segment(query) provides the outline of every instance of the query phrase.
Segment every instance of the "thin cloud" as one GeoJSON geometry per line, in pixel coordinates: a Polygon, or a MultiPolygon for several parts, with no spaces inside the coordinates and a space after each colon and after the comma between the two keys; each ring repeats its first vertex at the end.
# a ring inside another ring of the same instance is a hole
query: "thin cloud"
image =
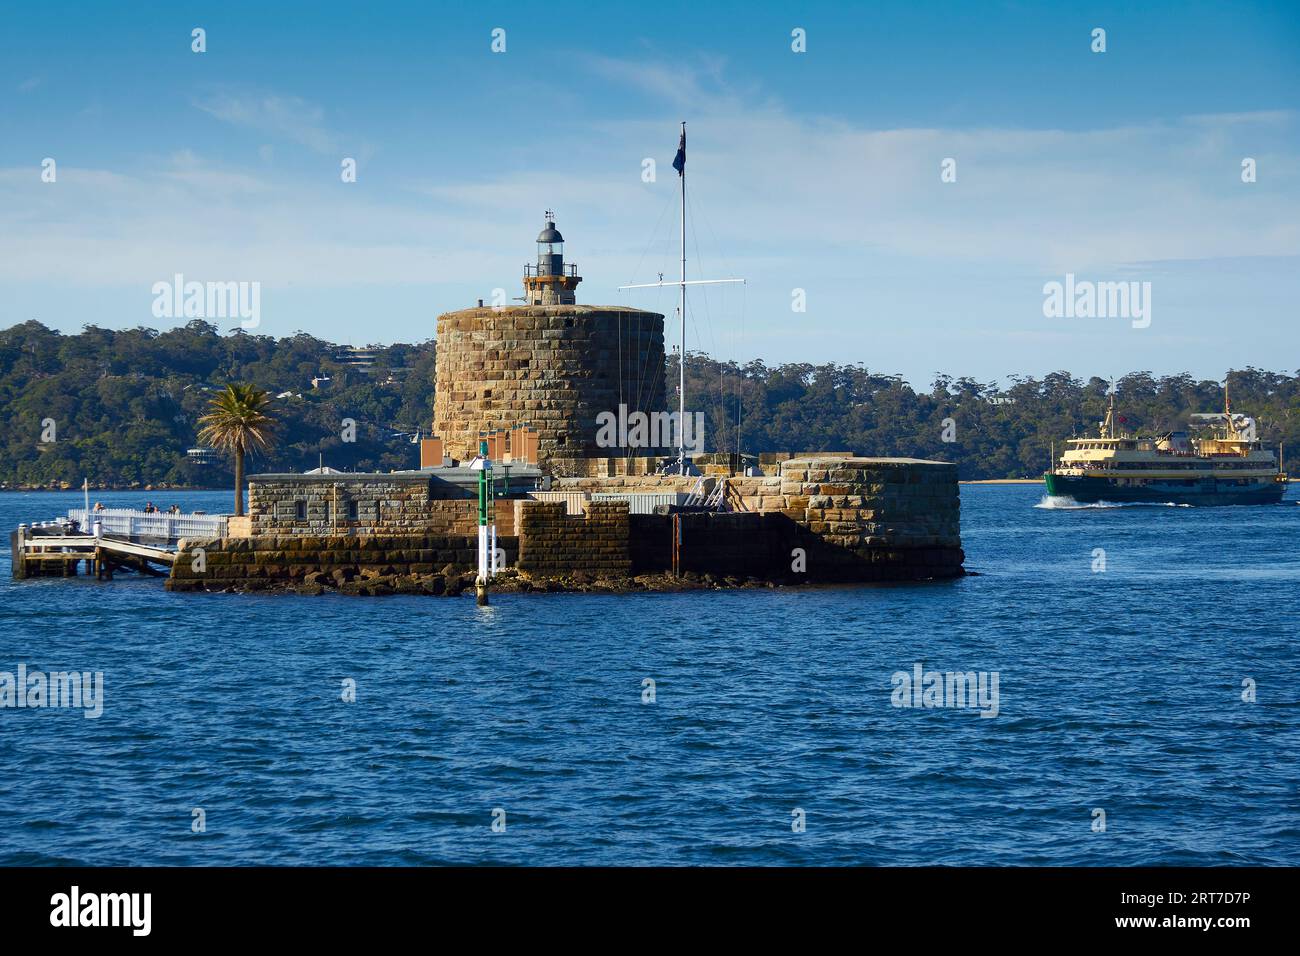
{"type": "Polygon", "coordinates": [[[572,58],[572,62],[598,77],[641,92],[675,106],[687,107],[696,112],[705,109],[712,111],[745,100],[752,102],[758,91],[756,87],[737,88],[727,77],[727,60],[721,57],[698,58],[692,65],[682,65],[664,61],[620,59],[583,53],[572,58]]]}
{"type": "Polygon", "coordinates": [[[260,96],[238,96],[230,94],[220,94],[193,105],[219,120],[240,127],[278,136],[300,144],[320,154],[336,154],[339,150],[340,136],[325,125],[325,112],[323,108],[295,96],[264,95],[260,96]]]}
{"type": "MultiPolygon", "coordinates": [[[[341,185],[335,172],[317,179],[276,173],[296,148],[341,155],[325,110],[294,97],[221,94],[198,105],[220,122],[255,132],[247,164],[217,162],[188,151],[153,159],[127,177],[61,165],[57,185],[41,184],[31,167],[0,171],[0,282],[140,290],[177,272],[200,277],[257,279],[280,291],[288,311],[336,329],[356,320],[341,303],[351,291],[366,295],[396,335],[498,287],[515,290],[545,208],[556,208],[571,258],[583,269],[583,301],[663,305],[649,293],[635,299],[614,289],[677,268],[675,152],[679,119],[690,122],[691,266],[750,278],[745,338],[734,353],[816,357],[825,348],[921,357],[980,328],[1012,345],[1016,335],[1050,333],[1036,343],[1052,368],[1064,362],[1052,349],[1077,348],[1084,364],[1117,347],[1098,329],[1065,330],[1043,327],[1041,286],[1047,275],[1160,277],[1155,332],[1124,340],[1133,367],[1155,366],[1165,336],[1200,334],[1217,315],[1256,311],[1262,322],[1295,284],[1294,256],[1300,255],[1300,204],[1294,114],[1195,115],[1088,129],[959,126],[880,128],[842,117],[810,114],[735,88],[719,64],[632,63],[588,57],[584,72],[637,97],[638,107],[587,127],[583,149],[574,149],[572,128],[542,126],[517,143],[493,143],[468,174],[452,176],[436,141],[427,141],[416,178],[373,179],[364,190],[341,185]],[[812,308],[790,325],[790,288],[806,288],[812,308]],[[1257,185],[1240,181],[1241,157],[1257,157],[1262,175],[1257,185]],[[940,163],[957,159],[957,182],[940,182],[940,163]],[[657,182],[641,178],[647,156],[658,160],[657,182]]],[[[1215,354],[1240,364],[1246,345],[1227,337],[1215,354]]]]}

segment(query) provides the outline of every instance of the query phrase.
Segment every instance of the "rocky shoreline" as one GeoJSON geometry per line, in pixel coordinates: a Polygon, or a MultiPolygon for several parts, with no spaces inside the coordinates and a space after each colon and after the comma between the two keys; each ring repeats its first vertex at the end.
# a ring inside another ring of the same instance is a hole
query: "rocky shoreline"
{"type": "MultiPolygon", "coordinates": [[[[391,568],[377,569],[344,567],[331,572],[311,571],[294,578],[254,578],[235,581],[188,581],[183,589],[169,584],[169,589],[215,593],[273,593],[312,596],[334,593],[349,596],[368,597],[402,595],[453,597],[474,593],[475,574],[452,567],[433,573],[400,573],[391,568]]],[[[498,573],[489,587],[490,594],[547,593],[667,593],[712,590],[774,589],[782,587],[844,586],[842,583],[792,579],[780,581],[686,572],[678,576],[666,571],[631,575],[592,574],[581,571],[563,575],[531,575],[508,569],[498,573]]],[[[946,577],[917,580],[952,580],[946,577]]]]}

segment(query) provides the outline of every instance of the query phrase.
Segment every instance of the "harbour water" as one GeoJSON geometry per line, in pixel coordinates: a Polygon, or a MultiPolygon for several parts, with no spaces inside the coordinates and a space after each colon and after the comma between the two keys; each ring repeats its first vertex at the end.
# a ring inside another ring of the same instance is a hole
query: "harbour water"
{"type": "MultiPolygon", "coordinates": [[[[1300,513],[1293,488],[1277,507],[1070,507],[1044,500],[1041,485],[963,486],[963,535],[972,577],[936,585],[631,595],[498,595],[486,610],[463,598],[168,594],[154,578],[10,580],[7,549],[0,572],[0,670],[103,672],[102,715],[87,720],[78,709],[0,708],[0,864],[1090,864],[1300,864],[1300,553],[1300,513]],[[988,720],[972,707],[895,707],[891,676],[927,670],[998,674],[998,715],[988,720]]],[[[0,519],[7,528],[79,507],[81,494],[0,493],[0,519]]],[[[110,508],[155,503],[216,511],[229,505],[229,492],[97,493],[110,508]]]]}

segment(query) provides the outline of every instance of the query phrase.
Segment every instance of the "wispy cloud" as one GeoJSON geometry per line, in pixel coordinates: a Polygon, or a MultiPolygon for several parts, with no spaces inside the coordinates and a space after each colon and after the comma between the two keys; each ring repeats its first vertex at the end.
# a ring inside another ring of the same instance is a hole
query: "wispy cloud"
{"type": "MultiPolygon", "coordinates": [[[[1245,142],[1261,143],[1260,129],[1272,133],[1260,167],[1275,177],[1300,175],[1300,164],[1278,147],[1278,131],[1294,136],[1296,116],[1275,113],[1212,124],[1209,117],[1099,130],[949,129],[868,129],[834,118],[797,115],[769,105],[712,112],[727,93],[700,101],[706,119],[693,124],[689,168],[713,247],[759,272],[778,262],[794,286],[808,274],[853,275],[871,261],[909,260],[920,270],[983,262],[1005,270],[1062,272],[1171,260],[1300,255],[1300,198],[1284,190],[1263,201],[1233,175],[1245,142]],[[958,182],[941,184],[938,167],[946,156],[958,160],[958,182]]],[[[138,194],[143,210],[157,206],[145,199],[163,187],[181,213],[165,223],[156,215],[104,208],[116,193],[66,204],[46,229],[47,237],[80,224],[115,245],[101,226],[107,218],[148,244],[151,232],[205,246],[215,258],[241,258],[252,236],[268,242],[262,267],[308,282],[398,281],[397,261],[426,265],[431,248],[444,241],[458,249],[433,251],[480,277],[518,259],[520,236],[547,206],[558,208],[579,249],[595,250],[612,273],[626,278],[671,193],[675,121],[665,119],[610,123],[597,132],[598,148],[563,150],[564,168],[518,169],[452,182],[408,183],[404,193],[355,194],[336,182],[281,182],[265,160],[256,170],[212,163],[185,149],[133,176],[112,178],[118,189],[138,194]],[[659,155],[659,183],[643,183],[641,161],[659,155]],[[216,219],[242,222],[231,231],[206,229],[216,219]],[[336,258],[341,244],[351,255],[353,268],[336,258]],[[366,246],[384,250],[384,257],[364,253],[366,246]],[[203,210],[217,196],[224,208],[203,210]]],[[[322,153],[337,149],[335,135],[324,127],[324,111],[291,97],[222,98],[202,107],[225,122],[283,135],[322,153]]],[[[59,185],[33,192],[30,170],[0,176],[3,207],[23,219],[92,181],[92,172],[61,169],[59,185]]],[[[600,76],[624,73],[631,84],[668,84],[677,96],[707,88],[697,72],[592,60],[600,76]]],[[[6,255],[0,270],[16,277],[35,267],[21,243],[6,255]]],[[[65,274],[96,269],[102,254],[60,258],[65,274]]]]}
{"type": "Polygon", "coordinates": [[[264,95],[238,95],[223,93],[195,102],[195,106],[223,122],[290,140],[321,154],[333,154],[339,151],[340,136],[325,125],[325,109],[296,96],[264,95]]]}
{"type": "MultiPolygon", "coordinates": [[[[1294,257],[1300,255],[1300,125],[1293,111],[1189,116],[1090,129],[948,126],[876,128],[843,116],[814,115],[730,82],[725,62],[622,61],[590,56],[580,59],[577,83],[605,84],[637,108],[585,126],[578,149],[572,124],[541,124],[518,139],[475,140],[469,119],[460,143],[475,163],[469,174],[449,175],[444,141],[414,141],[422,181],[398,178],[388,169],[359,187],[292,166],[295,151],[342,156],[344,141],[323,108],[293,96],[220,93],[195,104],[216,120],[257,133],[246,163],[222,160],[198,147],[143,159],[128,172],[60,166],[58,184],[42,184],[33,166],[0,171],[0,280],[14,286],[124,288],[131,307],[147,308],[149,283],[179,272],[199,278],[259,279],[315,323],[357,323],[356,313],[336,304],[352,292],[368,304],[410,295],[407,319],[423,336],[431,313],[467,304],[498,286],[514,292],[545,208],[556,208],[571,256],[582,268],[584,302],[630,301],[615,286],[676,272],[676,175],[670,167],[680,118],[690,121],[691,266],[749,277],[745,346],[780,355],[889,354],[935,368],[953,363],[924,354],[972,335],[988,341],[1032,341],[1053,368],[1074,360],[1070,348],[1113,349],[1100,332],[1043,327],[1040,289],[1047,275],[1159,277],[1157,326],[1127,348],[1153,348],[1152,357],[1128,356],[1130,367],[1156,367],[1172,334],[1212,336],[1221,316],[1274,307],[1254,294],[1260,289],[1281,302],[1295,285],[1294,257]],[[812,307],[791,322],[790,289],[806,288],[812,307]],[[1259,182],[1241,183],[1241,157],[1258,160],[1259,182]],[[955,158],[957,182],[940,182],[940,163],[955,158]],[[657,182],[642,180],[646,157],[658,160],[657,182]]],[[[411,335],[410,329],[375,306],[377,337],[411,335]]],[[[1232,360],[1229,342],[1215,347],[1216,359],[1232,360]]]]}
{"type": "Polygon", "coordinates": [[[571,59],[572,63],[602,79],[662,100],[669,105],[697,110],[707,106],[712,109],[746,99],[752,103],[759,91],[755,85],[737,87],[734,80],[729,80],[726,58],[701,56],[688,65],[666,61],[620,59],[590,54],[580,54],[571,59]]]}
{"type": "Polygon", "coordinates": [[[21,82],[17,88],[19,92],[26,93],[34,90],[43,84],[44,78],[40,76],[33,76],[21,82]]]}
{"type": "Polygon", "coordinates": [[[567,154],[563,171],[521,170],[433,188],[428,193],[445,201],[470,202],[495,211],[537,202],[619,210],[630,223],[658,212],[639,176],[642,157],[658,157],[660,178],[676,179],[668,164],[676,144],[674,108],[691,103],[689,166],[695,194],[704,197],[723,245],[763,255],[780,246],[795,270],[813,268],[813,258],[890,255],[928,263],[990,262],[1021,270],[1078,271],[1143,261],[1300,254],[1300,196],[1284,185],[1300,175],[1293,150],[1298,123],[1293,111],[1207,115],[1084,130],[989,127],[872,129],[843,119],[796,112],[756,96],[740,96],[712,78],[711,67],[691,69],[664,62],[636,62],[590,57],[583,62],[594,76],[638,90],[659,92],[666,102],[663,118],[608,122],[596,133],[601,149],[567,154]],[[1242,155],[1254,155],[1270,179],[1246,186],[1238,176],[1242,155]],[[940,162],[955,159],[957,182],[940,182],[940,162]]]}
{"type": "Polygon", "coordinates": [[[227,198],[242,193],[261,193],[275,188],[271,183],[248,173],[224,168],[204,160],[187,148],[171,155],[169,167],[163,166],[158,173],[169,182],[185,184],[199,189],[212,196],[227,198]]]}

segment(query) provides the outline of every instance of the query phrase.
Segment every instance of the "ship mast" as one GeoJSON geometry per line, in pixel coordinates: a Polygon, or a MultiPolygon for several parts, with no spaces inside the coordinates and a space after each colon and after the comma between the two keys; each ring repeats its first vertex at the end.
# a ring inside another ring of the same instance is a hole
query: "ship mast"
{"type": "Polygon", "coordinates": [[[1115,383],[1112,377],[1108,408],[1105,421],[1102,429],[1103,433],[1102,437],[1115,438],[1115,383]]]}
{"type": "Polygon", "coordinates": [[[687,281],[686,276],[686,194],[685,169],[686,124],[682,120],[679,150],[674,165],[680,176],[680,278],[678,282],[663,282],[662,274],[659,282],[620,286],[618,290],[660,287],[676,284],[679,288],[680,344],[679,361],[679,416],[677,426],[678,459],[677,463],[679,474],[687,474],[687,461],[685,443],[686,401],[685,378],[686,332],[686,286],[731,283],[746,283],[744,278],[706,279],[687,281]]]}
{"type": "Polygon", "coordinates": [[[1227,379],[1225,376],[1224,393],[1224,408],[1225,430],[1225,437],[1229,439],[1235,439],[1240,436],[1234,425],[1230,404],[1229,387],[1227,379]]]}

